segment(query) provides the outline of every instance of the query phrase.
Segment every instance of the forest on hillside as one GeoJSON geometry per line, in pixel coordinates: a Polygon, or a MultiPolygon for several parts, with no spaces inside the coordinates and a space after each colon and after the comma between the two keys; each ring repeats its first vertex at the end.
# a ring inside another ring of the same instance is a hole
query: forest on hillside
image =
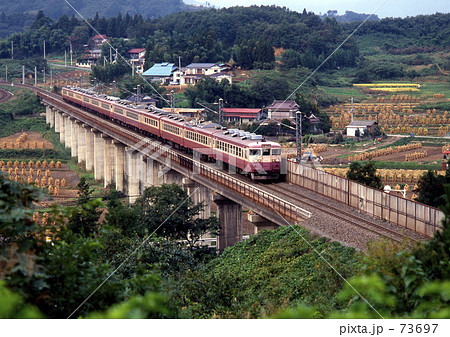
{"type": "MultiPolygon", "coordinates": [[[[95,14],[89,22],[95,30],[84,22],[74,17],[62,16],[55,21],[44,12],[39,12],[30,29],[22,33],[17,33],[0,42],[0,58],[10,57],[11,41],[14,41],[16,58],[24,58],[43,53],[43,41],[47,40],[47,52],[62,52],[67,49],[70,41],[76,50],[80,51],[90,38],[98,32],[112,38],[113,45],[123,52],[132,47],[147,47],[148,66],[155,62],[177,62],[180,55],[184,64],[195,62],[224,62],[233,61],[235,65],[248,69],[252,68],[269,69],[274,66],[274,55],[271,47],[287,49],[281,61],[286,68],[298,67],[315,68],[356,28],[357,23],[340,24],[333,18],[322,19],[318,16],[305,10],[301,13],[274,6],[250,6],[176,13],[163,18],[149,19],[141,15],[119,14],[108,19],[95,14]]],[[[364,38],[368,44],[383,41],[381,47],[391,53],[420,50],[448,48],[450,36],[448,23],[450,14],[436,14],[402,19],[386,19],[368,22],[356,32],[356,38],[364,38]]],[[[361,59],[358,46],[352,37],[333,56],[322,68],[355,67],[361,59]]]]}
{"type": "Polygon", "coordinates": [[[17,14],[28,13],[36,15],[39,10],[43,10],[47,15],[54,19],[58,19],[62,15],[70,15],[75,14],[74,8],[85,17],[89,18],[94,16],[97,11],[107,17],[117,16],[120,13],[129,13],[130,15],[139,14],[145,17],[155,18],[180,11],[191,10],[197,9],[197,7],[187,5],[181,0],[166,0],[162,1],[156,0],[148,0],[144,1],[134,0],[71,0],[70,5],[63,1],[25,0],[18,0],[13,2],[6,0],[0,0],[0,11],[6,14],[17,13],[17,14]]]}

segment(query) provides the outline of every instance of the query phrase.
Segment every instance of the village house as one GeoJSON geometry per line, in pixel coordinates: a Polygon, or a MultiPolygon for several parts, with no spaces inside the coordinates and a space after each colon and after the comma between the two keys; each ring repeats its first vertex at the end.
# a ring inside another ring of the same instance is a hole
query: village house
{"type": "Polygon", "coordinates": [[[96,49],[94,50],[86,50],[83,55],[83,56],[77,59],[76,66],[81,67],[90,68],[94,65],[98,65],[98,61],[101,57],[101,53],[102,53],[100,49],[96,49]]]}
{"type": "Polygon", "coordinates": [[[346,130],[347,136],[351,136],[354,137],[358,134],[357,130],[359,130],[359,135],[362,136],[366,129],[369,132],[379,124],[375,121],[355,120],[353,120],[350,124],[346,126],[346,130]]]}
{"type": "Polygon", "coordinates": [[[320,123],[320,119],[318,118],[313,114],[312,114],[308,117],[307,117],[309,120],[309,124],[310,124],[309,128],[309,132],[313,133],[314,134],[318,132],[318,130],[317,128],[320,123]]]}
{"type": "Polygon", "coordinates": [[[262,119],[262,109],[239,108],[223,108],[223,115],[224,119],[230,122],[234,122],[239,124],[246,123],[252,123],[250,122],[258,121],[262,119]]]}
{"type": "MultiPolygon", "coordinates": [[[[202,119],[205,109],[201,108],[174,108],[174,113],[178,114],[184,117],[185,118],[202,119]]],[[[170,108],[164,108],[162,109],[168,112],[170,112],[173,110],[170,108]]]]}
{"type": "Polygon", "coordinates": [[[280,100],[274,100],[272,104],[267,107],[268,118],[274,120],[280,121],[284,119],[291,119],[295,117],[295,114],[298,110],[298,104],[293,100],[288,100],[284,101],[280,100]]]}
{"type": "Polygon", "coordinates": [[[187,66],[180,69],[174,72],[173,80],[171,84],[182,85],[191,84],[196,85],[205,75],[219,81],[223,79],[227,79],[231,85],[232,81],[232,75],[229,67],[223,64],[211,63],[192,63],[187,66]]]}
{"type": "Polygon", "coordinates": [[[147,70],[142,74],[143,76],[148,78],[153,82],[159,82],[164,85],[166,85],[172,82],[173,74],[177,68],[174,63],[155,63],[152,67],[147,70]]]}
{"type": "Polygon", "coordinates": [[[101,47],[104,43],[108,42],[111,40],[105,35],[98,35],[100,34],[93,36],[91,39],[91,43],[90,43],[93,47],[93,49],[97,49],[101,47]]]}
{"type": "Polygon", "coordinates": [[[145,58],[146,50],[143,48],[134,48],[128,51],[130,62],[134,68],[136,73],[141,74],[143,73],[143,71],[145,63],[145,58]]]}

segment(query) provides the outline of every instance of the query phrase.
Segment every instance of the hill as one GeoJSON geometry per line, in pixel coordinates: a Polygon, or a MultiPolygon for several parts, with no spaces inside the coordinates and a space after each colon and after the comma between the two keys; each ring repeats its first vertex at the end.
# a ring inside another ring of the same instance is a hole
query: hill
{"type": "Polygon", "coordinates": [[[199,10],[203,8],[202,6],[185,4],[182,0],[148,0],[144,1],[136,0],[73,0],[69,2],[74,8],[73,10],[66,2],[58,0],[18,0],[12,2],[8,0],[0,0],[0,38],[5,37],[13,33],[22,31],[30,26],[37,13],[41,10],[48,16],[53,19],[57,19],[63,15],[79,17],[74,10],[75,9],[86,18],[91,18],[98,14],[103,17],[111,17],[116,16],[120,13],[134,15],[142,15],[143,18],[155,18],[182,11],[190,11],[199,10]]]}
{"type": "MultiPolygon", "coordinates": [[[[146,17],[154,18],[167,15],[176,12],[197,9],[193,6],[187,5],[181,0],[148,0],[144,1],[136,0],[79,0],[73,0],[69,3],[85,17],[90,18],[98,12],[100,16],[110,17],[115,16],[119,13],[128,13],[131,15],[137,14],[146,17]]],[[[69,16],[76,13],[66,2],[57,0],[19,0],[12,2],[8,0],[0,0],[0,11],[6,14],[15,13],[29,13],[35,15],[40,9],[49,17],[56,19],[65,14],[69,16]]]]}

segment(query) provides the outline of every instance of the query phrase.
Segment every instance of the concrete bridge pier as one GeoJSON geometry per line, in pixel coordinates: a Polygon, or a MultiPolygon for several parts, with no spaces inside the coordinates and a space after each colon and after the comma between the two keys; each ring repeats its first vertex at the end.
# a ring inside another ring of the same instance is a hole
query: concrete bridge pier
{"type": "Polygon", "coordinates": [[[78,147],[77,151],[78,155],[78,163],[86,162],[86,130],[83,123],[77,123],[77,137],[78,141],[77,143],[78,147]]]}
{"type": "Polygon", "coordinates": [[[71,130],[72,128],[72,121],[70,117],[71,116],[66,115],[64,119],[65,125],[65,147],[69,149],[72,144],[71,136],[72,134],[71,130]]]}
{"type": "Polygon", "coordinates": [[[54,112],[55,128],[55,132],[60,133],[60,115],[61,115],[59,111],[55,108],[52,108],[54,112]]]}
{"type": "Polygon", "coordinates": [[[242,235],[243,231],[242,226],[242,206],[227,198],[219,194],[215,193],[213,195],[213,200],[217,205],[217,217],[219,218],[220,226],[220,230],[217,243],[217,247],[219,251],[223,251],[224,249],[237,243],[242,241],[242,235]]]}
{"type": "Polygon", "coordinates": [[[71,119],[71,130],[70,128],[71,136],[71,146],[70,144],[71,150],[71,156],[73,157],[77,157],[78,155],[78,124],[79,122],[75,119],[71,119]]]}
{"type": "Polygon", "coordinates": [[[114,161],[114,176],[115,186],[116,190],[120,191],[125,192],[124,185],[125,160],[125,145],[119,142],[115,141],[113,141],[114,161]]]}
{"type": "Polygon", "coordinates": [[[46,114],[46,124],[50,124],[50,115],[51,107],[49,105],[45,104],[46,114]]]}
{"type": "MultiPolygon", "coordinates": [[[[165,184],[172,184],[174,183],[178,185],[182,185],[183,183],[183,175],[180,173],[174,170],[170,169],[162,176],[162,182],[165,184]]],[[[160,174],[159,172],[158,175],[160,174]]]]}
{"type": "Polygon", "coordinates": [[[140,194],[140,189],[139,187],[140,183],[138,178],[138,174],[139,156],[131,147],[126,150],[126,186],[125,190],[128,195],[129,201],[130,203],[134,203],[140,194]]]}
{"type": "Polygon", "coordinates": [[[113,158],[114,160],[113,146],[112,139],[104,134],[101,135],[101,136],[103,140],[103,155],[104,161],[103,159],[104,169],[103,168],[104,176],[104,187],[106,187],[111,184],[113,184],[114,179],[113,170],[113,158]]]}
{"type": "Polygon", "coordinates": [[[104,178],[104,141],[99,131],[96,130],[92,133],[94,133],[94,152],[93,150],[94,156],[94,177],[96,180],[100,180],[104,178]]]}
{"type": "Polygon", "coordinates": [[[49,113],[49,123],[51,128],[53,128],[55,124],[55,112],[53,108],[51,107],[50,106],[49,113]]]}
{"type": "Polygon", "coordinates": [[[248,220],[255,226],[254,229],[254,234],[256,234],[264,230],[273,230],[279,228],[279,226],[271,221],[257,214],[249,212],[248,215],[248,220]]]}
{"type": "Polygon", "coordinates": [[[84,123],[83,127],[85,135],[85,142],[86,144],[85,149],[86,157],[85,155],[86,169],[88,171],[93,171],[94,169],[94,141],[95,137],[94,130],[96,129],[93,129],[89,126],[85,124],[84,123]]]}
{"type": "Polygon", "coordinates": [[[60,122],[60,142],[63,144],[65,144],[66,134],[65,136],[66,131],[66,127],[67,121],[66,123],[67,115],[63,113],[61,113],[60,122]]]}
{"type": "Polygon", "coordinates": [[[197,204],[203,202],[203,210],[199,214],[199,218],[204,219],[208,219],[211,215],[211,191],[206,187],[189,178],[184,177],[182,181],[183,182],[183,186],[191,197],[192,203],[197,204]]]}

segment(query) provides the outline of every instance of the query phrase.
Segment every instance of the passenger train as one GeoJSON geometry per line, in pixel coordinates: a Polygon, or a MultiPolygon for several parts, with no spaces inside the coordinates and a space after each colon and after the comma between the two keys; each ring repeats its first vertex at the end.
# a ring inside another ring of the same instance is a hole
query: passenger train
{"type": "Polygon", "coordinates": [[[177,114],[173,114],[150,105],[140,105],[114,97],[75,87],[63,87],[62,96],[64,100],[97,113],[119,123],[133,128],[188,152],[199,152],[206,160],[223,162],[230,167],[234,167],[237,173],[250,176],[253,180],[267,180],[276,179],[280,176],[281,156],[281,145],[275,142],[265,141],[262,136],[236,129],[227,129],[217,124],[200,122],[186,119],[177,114]]]}

